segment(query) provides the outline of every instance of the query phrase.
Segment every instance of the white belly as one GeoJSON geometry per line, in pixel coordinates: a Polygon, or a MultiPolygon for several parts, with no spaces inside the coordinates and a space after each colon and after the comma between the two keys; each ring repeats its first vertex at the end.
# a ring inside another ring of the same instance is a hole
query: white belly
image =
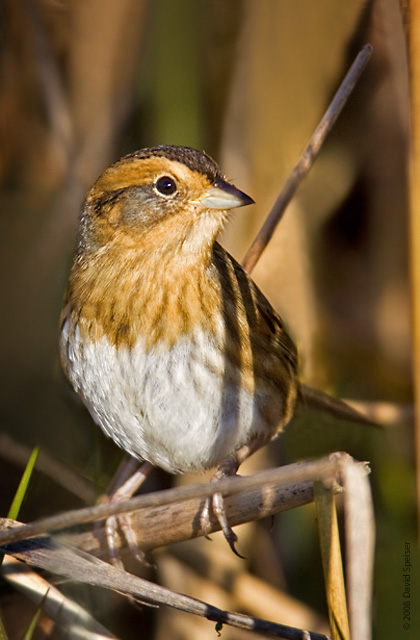
{"type": "Polygon", "coordinates": [[[250,436],[271,429],[261,418],[253,394],[225,383],[223,373],[225,369],[222,350],[202,331],[197,331],[192,342],[182,338],[170,349],[158,349],[146,352],[140,340],[132,349],[114,347],[105,336],[95,343],[81,343],[78,329],[70,346],[67,339],[68,327],[64,325],[61,338],[62,357],[65,361],[68,375],[76,390],[80,394],[96,422],[121,447],[136,457],[146,460],[171,472],[183,472],[213,467],[248,441],[250,436]]]}

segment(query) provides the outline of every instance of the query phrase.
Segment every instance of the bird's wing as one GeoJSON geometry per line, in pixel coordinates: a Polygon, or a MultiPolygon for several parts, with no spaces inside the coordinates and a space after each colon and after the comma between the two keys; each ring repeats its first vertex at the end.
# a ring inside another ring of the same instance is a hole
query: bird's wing
{"type": "Polygon", "coordinates": [[[213,259],[219,274],[219,279],[224,282],[229,281],[229,289],[230,295],[226,297],[226,305],[232,304],[232,314],[234,305],[237,314],[240,309],[247,325],[251,340],[256,342],[260,348],[273,355],[276,354],[286,360],[292,372],[297,371],[297,350],[293,341],[290,337],[279,314],[275,311],[267,299],[250,277],[236,260],[217,243],[214,244],[213,259]]]}

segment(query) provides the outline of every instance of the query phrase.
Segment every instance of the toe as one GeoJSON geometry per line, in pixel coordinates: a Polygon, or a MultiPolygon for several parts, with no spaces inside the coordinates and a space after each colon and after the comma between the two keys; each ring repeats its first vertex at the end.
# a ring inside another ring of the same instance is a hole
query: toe
{"type": "Polygon", "coordinates": [[[200,515],[200,527],[203,532],[204,537],[211,541],[209,534],[210,530],[210,512],[212,503],[212,499],[208,498],[205,503],[200,515]]]}
{"type": "Polygon", "coordinates": [[[131,516],[128,514],[121,514],[118,519],[120,528],[124,536],[130,551],[135,558],[141,563],[149,567],[153,566],[146,558],[146,556],[144,552],[139,546],[138,540],[132,522],[131,516]]]}
{"type": "Polygon", "coordinates": [[[245,559],[237,550],[235,545],[236,545],[238,539],[232,528],[229,523],[227,518],[224,506],[224,499],[221,493],[214,493],[212,500],[212,504],[213,512],[217,518],[223,532],[224,536],[228,543],[232,551],[240,558],[245,559]]]}
{"type": "Polygon", "coordinates": [[[109,558],[112,564],[118,568],[125,569],[121,559],[119,551],[119,547],[118,524],[116,516],[111,516],[106,519],[105,525],[105,534],[108,548],[109,558]]]}

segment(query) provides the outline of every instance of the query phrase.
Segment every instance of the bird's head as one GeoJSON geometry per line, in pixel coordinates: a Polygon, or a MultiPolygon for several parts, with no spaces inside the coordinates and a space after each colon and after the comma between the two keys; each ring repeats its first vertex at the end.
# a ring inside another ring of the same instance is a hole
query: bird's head
{"type": "Polygon", "coordinates": [[[79,252],[96,251],[110,244],[145,248],[156,251],[180,250],[184,253],[199,252],[212,246],[217,235],[227,219],[227,213],[230,209],[254,203],[252,199],[226,180],[216,163],[206,154],[191,148],[178,146],[159,146],[138,151],[123,158],[105,170],[92,187],[86,199],[82,212],[79,230],[79,252]]]}

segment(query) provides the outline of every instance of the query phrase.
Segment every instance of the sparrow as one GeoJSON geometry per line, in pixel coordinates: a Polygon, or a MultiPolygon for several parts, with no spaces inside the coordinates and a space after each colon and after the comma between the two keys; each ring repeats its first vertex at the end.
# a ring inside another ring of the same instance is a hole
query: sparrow
{"type": "MultiPolygon", "coordinates": [[[[92,186],[80,211],[76,251],[71,268],[60,323],[60,355],[64,371],[96,422],[115,443],[133,457],[146,462],[148,471],[155,466],[176,474],[218,467],[217,477],[233,474],[245,458],[277,436],[290,421],[298,404],[309,398],[309,404],[325,403],[322,394],[313,396],[298,380],[297,350],[281,319],[247,273],[216,240],[227,221],[231,209],[252,204],[253,200],[227,180],[213,159],[203,152],[183,146],[158,146],[131,153],[108,167],[92,186]]],[[[225,518],[221,496],[216,493],[201,515],[205,527],[212,507],[233,550],[236,537],[225,518]]]]}

